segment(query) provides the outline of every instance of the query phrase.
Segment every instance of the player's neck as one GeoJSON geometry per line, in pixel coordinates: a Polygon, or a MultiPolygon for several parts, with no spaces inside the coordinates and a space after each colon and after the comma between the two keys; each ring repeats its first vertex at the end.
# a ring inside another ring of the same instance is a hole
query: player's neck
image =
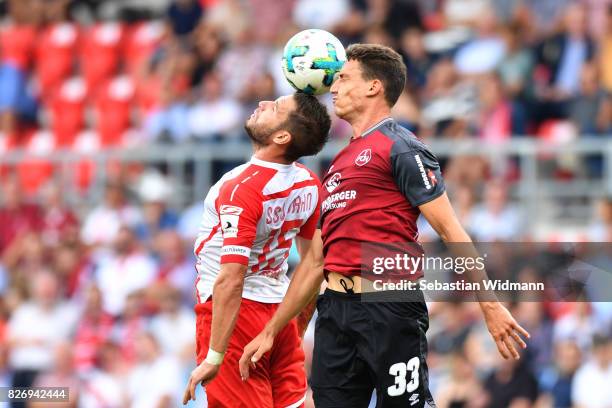
{"type": "Polygon", "coordinates": [[[362,136],[364,132],[376,125],[378,123],[387,118],[391,117],[391,113],[390,109],[378,109],[368,112],[367,111],[360,114],[355,118],[348,121],[351,125],[353,132],[352,138],[357,138],[362,136]]]}
{"type": "Polygon", "coordinates": [[[283,154],[273,151],[267,147],[262,147],[254,150],[254,155],[253,155],[256,159],[268,162],[280,164],[284,165],[288,165],[292,163],[286,161],[283,154]]]}

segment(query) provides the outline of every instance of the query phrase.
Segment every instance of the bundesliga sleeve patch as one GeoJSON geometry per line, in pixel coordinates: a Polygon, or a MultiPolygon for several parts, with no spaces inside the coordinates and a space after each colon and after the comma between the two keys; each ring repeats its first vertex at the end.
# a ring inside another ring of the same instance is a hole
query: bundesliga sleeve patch
{"type": "Polygon", "coordinates": [[[227,205],[222,205],[220,209],[220,215],[221,227],[223,234],[224,238],[236,238],[238,235],[238,227],[240,214],[243,212],[243,208],[235,206],[227,205]]]}

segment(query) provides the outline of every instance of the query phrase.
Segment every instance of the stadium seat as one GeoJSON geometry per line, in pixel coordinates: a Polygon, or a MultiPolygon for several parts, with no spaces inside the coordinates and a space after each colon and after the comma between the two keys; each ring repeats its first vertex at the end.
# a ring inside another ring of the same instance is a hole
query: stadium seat
{"type": "Polygon", "coordinates": [[[147,21],[138,23],[126,29],[123,53],[123,59],[126,65],[127,71],[133,78],[137,78],[140,70],[144,63],[148,60],[162,40],[164,33],[164,24],[160,21],[147,21]]]}
{"type": "Polygon", "coordinates": [[[50,99],[50,109],[52,117],[52,129],[55,135],[58,146],[64,147],[72,144],[76,136],[84,127],[84,116],[86,104],[87,88],[85,82],[82,78],[75,77],[65,81],[50,99]]]}
{"type": "Polygon", "coordinates": [[[77,48],[78,42],[78,29],[76,25],[71,23],[62,23],[47,27],[43,30],[38,39],[35,57],[35,63],[36,73],[43,99],[48,95],[70,75],[73,67],[73,57],[77,48]]]}
{"type": "Polygon", "coordinates": [[[100,135],[102,146],[113,146],[121,143],[125,131],[129,129],[131,122],[131,108],[135,95],[135,87],[133,82],[128,76],[120,76],[109,81],[101,88],[99,93],[95,96],[96,123],[96,129],[100,135]]]}
{"type": "Polygon", "coordinates": [[[118,23],[99,23],[83,33],[83,38],[81,42],[81,61],[82,71],[90,92],[94,92],[100,84],[102,84],[116,74],[120,61],[121,43],[123,35],[123,26],[118,23]]]}
{"type": "Polygon", "coordinates": [[[26,195],[32,195],[39,191],[39,188],[49,181],[53,175],[54,168],[52,163],[44,157],[55,149],[56,143],[53,133],[45,130],[41,130],[33,133],[25,145],[25,150],[28,158],[20,162],[17,167],[20,178],[22,188],[26,195]]]}
{"type": "Polygon", "coordinates": [[[10,24],[0,29],[0,40],[1,60],[2,64],[8,64],[21,69],[27,69],[31,61],[33,51],[36,40],[36,30],[35,26],[10,24]]]}

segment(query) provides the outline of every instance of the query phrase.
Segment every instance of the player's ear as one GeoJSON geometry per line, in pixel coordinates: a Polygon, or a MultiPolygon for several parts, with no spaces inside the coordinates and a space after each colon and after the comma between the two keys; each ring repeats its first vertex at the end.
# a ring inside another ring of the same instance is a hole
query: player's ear
{"type": "Polygon", "coordinates": [[[368,96],[375,96],[380,93],[383,92],[383,86],[382,82],[378,79],[374,79],[369,82],[369,86],[367,91],[366,94],[368,96]]]}
{"type": "Polygon", "coordinates": [[[291,139],[291,134],[286,130],[279,130],[272,135],[272,141],[276,144],[280,145],[284,145],[290,143],[291,139]]]}

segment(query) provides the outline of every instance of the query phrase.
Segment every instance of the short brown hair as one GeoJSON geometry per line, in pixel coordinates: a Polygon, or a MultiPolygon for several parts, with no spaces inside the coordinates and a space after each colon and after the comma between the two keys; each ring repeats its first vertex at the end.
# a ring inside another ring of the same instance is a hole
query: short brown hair
{"type": "Polygon", "coordinates": [[[391,107],[396,103],[404,89],[406,81],[407,70],[401,56],[391,48],[386,46],[375,44],[352,44],[347,49],[347,59],[358,61],[361,67],[363,78],[367,80],[377,79],[382,82],[387,103],[391,107]]]}
{"type": "Polygon", "coordinates": [[[296,92],[293,97],[297,107],[291,112],[282,127],[291,133],[292,139],[285,152],[285,157],[287,161],[292,162],[302,157],[317,154],[323,147],[328,139],[331,124],[331,120],[326,108],[318,101],[316,97],[300,92],[296,92]]]}

